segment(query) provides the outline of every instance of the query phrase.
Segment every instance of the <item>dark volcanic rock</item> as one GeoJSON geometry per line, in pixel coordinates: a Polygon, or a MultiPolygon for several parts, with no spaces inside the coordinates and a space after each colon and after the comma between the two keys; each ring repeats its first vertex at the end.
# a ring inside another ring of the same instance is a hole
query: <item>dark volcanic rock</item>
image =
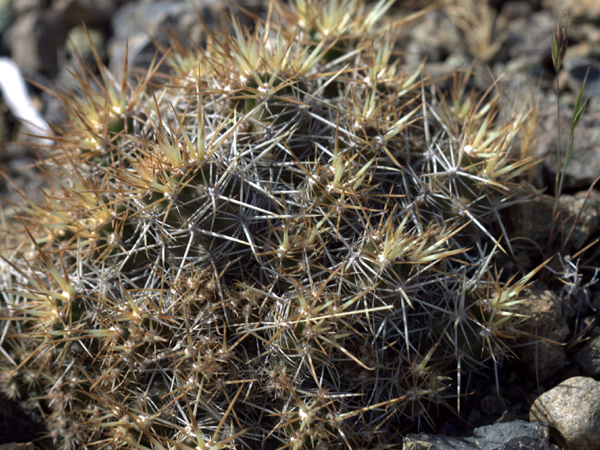
{"type": "Polygon", "coordinates": [[[511,422],[495,424],[474,429],[473,437],[465,438],[456,438],[443,436],[422,434],[411,434],[404,439],[403,450],[559,450],[556,446],[550,443],[548,427],[538,423],[532,423],[519,420],[511,422]]]}

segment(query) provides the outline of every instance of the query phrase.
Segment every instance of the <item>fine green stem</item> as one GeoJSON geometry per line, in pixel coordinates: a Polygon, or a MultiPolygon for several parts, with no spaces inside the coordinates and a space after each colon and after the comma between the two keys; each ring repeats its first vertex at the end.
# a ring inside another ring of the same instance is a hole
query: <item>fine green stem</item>
{"type": "Polygon", "coordinates": [[[559,199],[562,192],[566,175],[566,171],[572,155],[574,142],[574,133],[586,105],[588,99],[583,100],[583,93],[589,72],[588,68],[574,106],[567,147],[564,158],[564,162],[561,163],[562,157],[560,147],[560,111],[558,77],[558,70],[557,73],[557,116],[558,120],[557,131],[558,140],[557,145],[557,169],[555,191],[555,198],[553,211],[553,215],[550,233],[546,249],[546,257],[550,254],[551,249],[557,234],[556,226],[559,212],[558,209],[559,199]]]}
{"type": "Polygon", "coordinates": [[[557,218],[557,214],[560,192],[561,161],[562,157],[561,153],[560,134],[560,100],[558,70],[556,73],[556,98],[557,120],[557,168],[555,176],[555,184],[554,193],[555,199],[553,209],[551,227],[546,249],[545,256],[548,257],[555,237],[555,230],[557,218]]]}
{"type": "MultiPolygon", "coordinates": [[[[555,177],[555,197],[557,200],[560,194],[559,189],[561,170],[561,158],[562,160],[560,137],[560,101],[558,72],[556,75],[556,92],[557,96],[556,99],[557,121],[557,169],[555,177]]],[[[558,203],[559,202],[555,201],[553,215],[556,213],[558,203]]]]}

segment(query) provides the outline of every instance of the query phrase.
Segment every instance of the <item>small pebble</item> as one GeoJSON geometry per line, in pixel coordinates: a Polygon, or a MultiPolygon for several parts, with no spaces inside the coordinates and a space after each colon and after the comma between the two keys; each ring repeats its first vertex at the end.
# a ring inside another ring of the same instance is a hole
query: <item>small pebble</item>
{"type": "Polygon", "coordinates": [[[546,423],[561,435],[570,450],[588,450],[600,448],[600,382],[588,377],[575,377],[564,381],[557,386],[538,397],[530,409],[530,421],[546,423]]]}
{"type": "Polygon", "coordinates": [[[596,336],[596,337],[587,342],[584,348],[576,354],[575,359],[580,366],[591,376],[600,376],[600,336],[596,336]]]}

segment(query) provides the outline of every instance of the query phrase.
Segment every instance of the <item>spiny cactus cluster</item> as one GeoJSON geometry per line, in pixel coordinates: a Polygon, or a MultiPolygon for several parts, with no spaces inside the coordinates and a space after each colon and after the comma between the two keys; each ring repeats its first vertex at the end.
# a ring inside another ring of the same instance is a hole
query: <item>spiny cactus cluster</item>
{"type": "Polygon", "coordinates": [[[403,432],[413,424],[429,421],[438,407],[455,405],[461,387],[460,374],[502,358],[517,337],[530,307],[520,294],[540,267],[526,274],[507,274],[495,266],[497,255],[512,255],[511,237],[503,225],[503,209],[528,197],[521,179],[535,163],[524,143],[531,124],[528,111],[498,115],[497,98],[470,92],[467,77],[458,76],[450,93],[439,92],[417,71],[405,74],[395,50],[396,31],[404,22],[385,20],[392,1],[381,1],[368,9],[360,0],[318,1],[297,0],[291,5],[273,1],[266,20],[247,33],[232,19],[231,31],[207,36],[206,45],[191,51],[178,43],[141,78],[118,81],[101,66],[102,81],[81,74],[80,93],[62,92],[69,118],[42,167],[53,184],[40,205],[26,200],[4,224],[22,230],[4,234],[0,280],[2,291],[2,353],[0,387],[4,394],[25,400],[44,414],[49,434],[59,449],[275,449],[396,448],[403,432]],[[166,64],[171,69],[169,79],[159,78],[157,67],[166,64]]]}

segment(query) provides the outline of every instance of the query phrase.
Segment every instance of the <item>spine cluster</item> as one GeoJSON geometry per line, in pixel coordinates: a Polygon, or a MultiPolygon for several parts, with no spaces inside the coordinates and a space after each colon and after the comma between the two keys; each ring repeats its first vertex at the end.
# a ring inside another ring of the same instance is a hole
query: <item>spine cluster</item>
{"type": "Polygon", "coordinates": [[[510,232],[503,226],[503,209],[527,198],[520,180],[535,163],[520,142],[531,122],[527,111],[498,115],[497,99],[470,91],[467,76],[458,76],[451,93],[436,92],[419,71],[403,73],[393,31],[403,24],[384,20],[392,1],[379,2],[369,9],[357,0],[318,2],[297,0],[292,6],[273,1],[267,20],[248,33],[233,20],[231,31],[209,36],[205,47],[190,51],[176,42],[165,58],[134,83],[125,76],[119,83],[101,66],[102,81],[81,75],[81,93],[62,93],[70,119],[43,166],[53,185],[40,205],[27,200],[19,209],[22,233],[7,235],[0,264],[0,282],[3,323],[0,389],[11,397],[27,399],[45,413],[49,433],[60,449],[278,449],[393,448],[410,425],[430,421],[432,412],[460,392],[460,374],[492,360],[498,363],[520,331],[530,307],[520,294],[541,266],[527,274],[508,274],[496,267],[497,255],[513,256],[510,232]],[[155,70],[162,64],[170,66],[170,77],[162,80],[155,70]]]}

